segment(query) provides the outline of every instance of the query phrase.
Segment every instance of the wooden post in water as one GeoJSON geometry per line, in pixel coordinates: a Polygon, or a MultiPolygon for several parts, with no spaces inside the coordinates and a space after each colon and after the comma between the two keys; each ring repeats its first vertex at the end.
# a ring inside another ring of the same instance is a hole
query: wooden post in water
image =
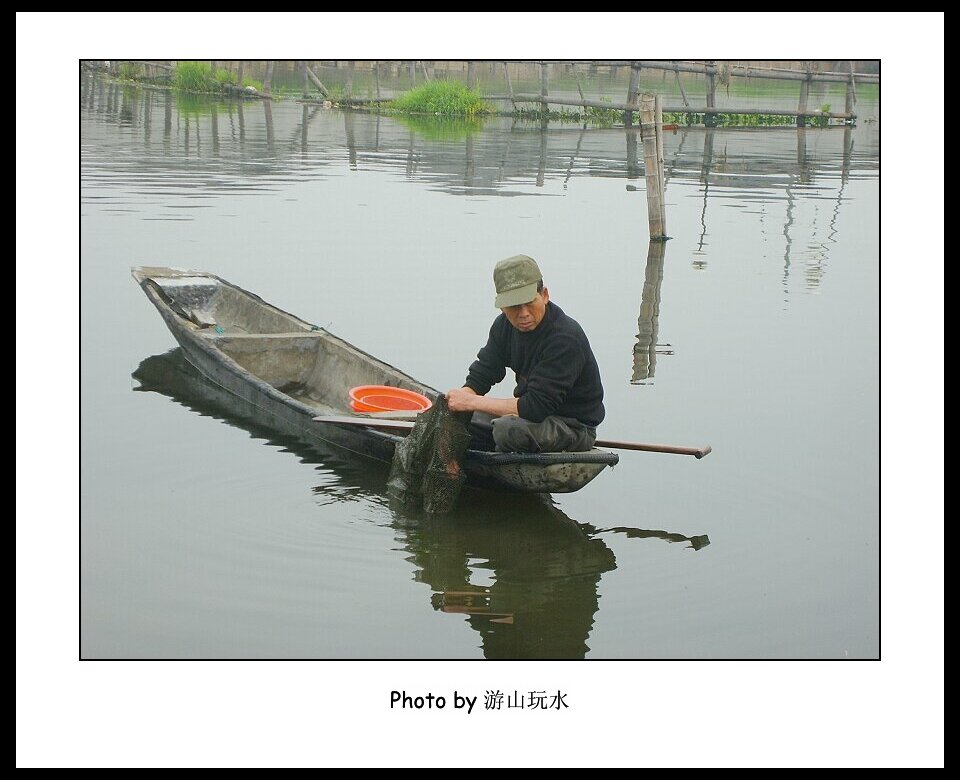
{"type": "Polygon", "coordinates": [[[476,86],[476,77],[475,62],[471,60],[467,64],[467,85],[468,89],[473,90],[476,86]]]}
{"type": "Polygon", "coordinates": [[[302,98],[306,100],[309,96],[308,85],[307,65],[306,61],[299,61],[298,63],[301,74],[302,86],[302,98]]]}
{"type": "Polygon", "coordinates": [[[504,61],[505,76],[509,94],[512,106],[514,113],[517,109],[516,102],[514,98],[514,93],[511,78],[509,72],[509,68],[508,63],[504,61]]]}
{"type": "Polygon", "coordinates": [[[271,86],[274,67],[274,61],[267,61],[266,74],[264,78],[263,87],[264,94],[271,96],[271,86]]]}
{"type": "Polygon", "coordinates": [[[309,67],[305,62],[304,64],[304,70],[306,75],[317,88],[325,99],[330,99],[331,96],[329,91],[309,67]]]}
{"type": "MultiPolygon", "coordinates": [[[[663,137],[662,96],[659,94],[655,94],[655,117],[656,131],[657,153],[657,167],[659,178],[659,184],[661,197],[664,201],[664,211],[665,209],[665,172],[663,142],[663,137]]],[[[665,218],[664,220],[664,232],[665,230],[665,218]]]]}
{"type": "MultiPolygon", "coordinates": [[[[581,101],[585,102],[585,98],[581,82],[579,73],[575,62],[571,62],[571,68],[575,77],[581,101]]],[[[585,111],[587,106],[584,106],[585,111]]]]}
{"type": "Polygon", "coordinates": [[[345,83],[344,92],[347,97],[352,96],[352,89],[355,72],[355,61],[348,61],[347,71],[347,75],[345,83]]]}
{"type": "Polygon", "coordinates": [[[716,105],[715,96],[715,88],[716,84],[715,71],[716,61],[712,61],[708,63],[711,69],[707,74],[707,90],[706,99],[707,111],[704,118],[704,125],[713,127],[716,123],[716,113],[710,110],[715,109],[716,105]]]}
{"type": "Polygon", "coordinates": [[[547,64],[541,60],[540,66],[541,76],[541,103],[542,121],[547,121],[548,117],[548,104],[546,100],[548,93],[548,79],[547,64]]]}
{"type": "Polygon", "coordinates": [[[409,67],[409,74],[411,81],[411,87],[415,86],[416,76],[416,61],[412,60],[411,59],[409,67]]]}
{"type": "Polygon", "coordinates": [[[685,107],[689,107],[689,102],[685,93],[682,82],[679,75],[679,69],[675,69],[675,73],[677,85],[681,94],[682,99],[685,107]]]}
{"type": "Polygon", "coordinates": [[[658,152],[658,137],[662,135],[662,124],[658,125],[656,120],[657,110],[657,100],[655,96],[644,94],[641,99],[641,130],[644,147],[644,158],[650,240],[666,240],[666,235],[662,167],[662,159],[658,152]]]}
{"type": "MultiPolygon", "coordinates": [[[[376,90],[376,97],[379,99],[381,95],[380,92],[379,69],[379,62],[375,60],[374,65],[375,82],[376,90]]],[[[379,122],[379,116],[378,119],[379,122]]]]}
{"type": "Polygon", "coordinates": [[[237,70],[237,86],[241,88],[243,87],[244,63],[243,61],[238,61],[237,70]]]}
{"type": "Polygon", "coordinates": [[[854,71],[854,64],[851,60],[849,64],[850,72],[849,81],[848,81],[846,90],[845,109],[848,119],[852,115],[856,101],[854,71]]]}
{"type": "MultiPolygon", "coordinates": [[[[627,102],[630,106],[634,106],[637,101],[639,87],[640,73],[640,66],[635,62],[631,62],[628,91],[627,96],[627,102]]],[[[633,109],[625,110],[623,114],[623,120],[625,127],[632,127],[633,109]]]]}
{"type": "Polygon", "coordinates": [[[806,118],[802,113],[807,111],[807,105],[811,75],[809,62],[805,62],[806,78],[800,85],[800,96],[798,106],[798,114],[796,122],[798,127],[803,127],[806,123],[806,118]]]}

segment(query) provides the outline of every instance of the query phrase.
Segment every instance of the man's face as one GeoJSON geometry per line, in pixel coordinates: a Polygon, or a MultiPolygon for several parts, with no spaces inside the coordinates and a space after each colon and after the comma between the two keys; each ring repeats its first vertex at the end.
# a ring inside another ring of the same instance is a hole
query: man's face
{"type": "Polygon", "coordinates": [[[523,332],[533,331],[540,323],[545,315],[547,304],[549,300],[548,290],[545,286],[542,291],[536,294],[535,298],[528,303],[500,309],[514,327],[523,332]]]}

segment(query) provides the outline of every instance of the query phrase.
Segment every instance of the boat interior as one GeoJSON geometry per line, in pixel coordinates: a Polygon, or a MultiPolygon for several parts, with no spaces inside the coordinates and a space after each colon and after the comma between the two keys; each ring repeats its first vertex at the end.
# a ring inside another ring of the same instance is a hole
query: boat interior
{"type": "Polygon", "coordinates": [[[186,326],[210,341],[247,371],[282,392],[318,410],[350,411],[349,389],[361,385],[384,385],[411,390],[435,399],[437,392],[320,328],[312,325],[214,277],[195,275],[168,276],[143,274],[155,285],[164,301],[173,313],[186,321],[186,326]]]}

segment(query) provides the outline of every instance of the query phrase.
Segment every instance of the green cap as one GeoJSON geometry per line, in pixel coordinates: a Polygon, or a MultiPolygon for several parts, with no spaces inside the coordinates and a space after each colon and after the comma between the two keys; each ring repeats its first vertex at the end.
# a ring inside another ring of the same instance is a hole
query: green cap
{"type": "Polygon", "coordinates": [[[542,274],[536,262],[527,255],[516,255],[498,262],[494,270],[494,279],[497,295],[495,302],[495,308],[505,308],[525,304],[533,301],[537,294],[537,284],[542,281],[542,274]]]}

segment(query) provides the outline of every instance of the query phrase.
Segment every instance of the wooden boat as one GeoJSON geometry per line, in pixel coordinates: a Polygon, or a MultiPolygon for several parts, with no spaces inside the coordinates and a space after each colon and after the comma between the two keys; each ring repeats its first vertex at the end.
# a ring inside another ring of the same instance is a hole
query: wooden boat
{"type": "MultiPolygon", "coordinates": [[[[435,400],[440,393],[326,331],[276,307],[213,274],[162,267],[136,267],[131,272],[184,351],[185,357],[208,379],[272,417],[280,429],[304,439],[329,444],[388,463],[401,437],[373,427],[320,422],[313,420],[317,415],[350,415],[349,388],[365,384],[387,385],[412,390],[435,400]]],[[[618,460],[617,454],[595,448],[589,452],[505,453],[469,449],[462,462],[470,486],[538,493],[577,491],[618,460]]]]}

